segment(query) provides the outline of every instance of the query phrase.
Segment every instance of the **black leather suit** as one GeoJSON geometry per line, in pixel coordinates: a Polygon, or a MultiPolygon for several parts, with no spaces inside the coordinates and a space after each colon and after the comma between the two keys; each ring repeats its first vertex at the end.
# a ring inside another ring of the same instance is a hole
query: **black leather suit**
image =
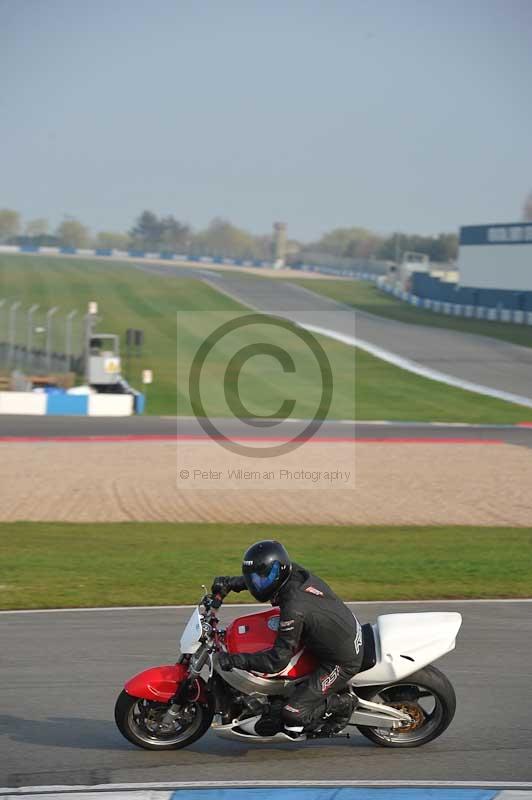
{"type": "MultiPolygon", "coordinates": [[[[336,694],[361,667],[363,656],[363,649],[361,625],[353,614],[324,581],[294,563],[290,578],[271,603],[279,606],[281,612],[278,633],[273,647],[266,651],[250,654],[237,654],[232,656],[234,667],[265,673],[275,674],[284,670],[292,658],[303,646],[315,656],[319,663],[318,669],[299,685],[282,709],[282,717],[285,725],[310,727],[321,718],[326,708],[328,694],[336,694]]],[[[231,578],[231,590],[242,592],[246,587],[243,577],[231,578]]]]}

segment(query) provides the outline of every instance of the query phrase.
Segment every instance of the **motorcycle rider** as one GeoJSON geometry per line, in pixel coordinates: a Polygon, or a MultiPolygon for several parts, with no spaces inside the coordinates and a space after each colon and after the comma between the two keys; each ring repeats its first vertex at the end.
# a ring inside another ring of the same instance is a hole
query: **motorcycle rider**
{"type": "Polygon", "coordinates": [[[291,560],[282,544],[272,539],[256,542],[247,550],[243,558],[242,575],[237,577],[223,576],[215,578],[212,587],[213,594],[224,597],[231,591],[239,592],[248,589],[258,602],[270,601],[272,605],[280,607],[280,620],[276,639],[271,649],[259,653],[218,654],[218,664],[223,671],[236,668],[270,674],[279,674],[286,668],[297,651],[304,647],[315,656],[319,664],[318,669],[299,685],[282,708],[281,717],[286,730],[294,734],[317,727],[328,717],[349,717],[356,706],[356,698],[348,692],[338,693],[360,669],[363,657],[362,629],[358,620],[325,582],[291,560]]]}

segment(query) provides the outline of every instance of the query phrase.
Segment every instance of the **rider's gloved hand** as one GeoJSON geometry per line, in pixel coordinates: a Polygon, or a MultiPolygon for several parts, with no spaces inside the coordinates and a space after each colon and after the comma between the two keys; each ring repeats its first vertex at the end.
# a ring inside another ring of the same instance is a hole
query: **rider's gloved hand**
{"type": "Polygon", "coordinates": [[[214,579],[211,589],[211,593],[216,596],[217,595],[223,598],[231,591],[231,576],[219,576],[214,579]]]}
{"type": "Polygon", "coordinates": [[[245,665],[243,656],[239,654],[229,654],[224,652],[220,652],[217,657],[217,662],[219,666],[222,671],[229,671],[235,668],[245,668],[245,665]]]}

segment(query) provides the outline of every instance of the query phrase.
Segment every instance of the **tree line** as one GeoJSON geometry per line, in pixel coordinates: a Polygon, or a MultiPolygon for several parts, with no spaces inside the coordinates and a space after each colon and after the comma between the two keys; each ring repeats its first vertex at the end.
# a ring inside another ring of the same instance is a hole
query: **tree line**
{"type": "Polygon", "coordinates": [[[265,260],[271,259],[273,254],[273,235],[256,236],[221,218],[215,218],[205,229],[193,231],[189,225],[176,219],[173,215],[158,216],[150,210],[143,211],[134,222],[130,230],[126,232],[105,230],[92,234],[88,227],[75,218],[67,217],[52,231],[45,217],[29,220],[24,224],[18,211],[11,209],[0,209],[0,243],[27,246],[54,246],[80,248],[97,248],[123,250],[141,250],[147,252],[167,252],[265,260]]]}
{"type": "MultiPolygon", "coordinates": [[[[78,219],[67,217],[52,231],[46,218],[35,218],[24,223],[18,211],[5,208],[0,210],[0,243],[21,245],[111,249],[125,251],[134,249],[149,252],[168,252],[208,256],[256,260],[272,260],[274,253],[273,234],[255,235],[222,218],[214,218],[206,228],[195,231],[186,223],[169,214],[159,216],[149,209],[140,213],[127,232],[106,230],[93,233],[78,219]]],[[[458,239],[455,233],[442,233],[432,236],[424,236],[399,232],[388,235],[382,235],[362,227],[353,226],[337,228],[327,232],[316,241],[310,242],[288,241],[287,248],[288,261],[294,264],[310,261],[313,253],[351,259],[374,259],[388,261],[400,260],[404,252],[411,251],[427,254],[432,262],[454,262],[458,252],[458,239]]],[[[532,220],[532,192],[524,203],[523,220],[532,220]]]]}
{"type": "MultiPolygon", "coordinates": [[[[272,260],[274,253],[274,242],[272,234],[254,235],[222,218],[214,218],[205,229],[195,231],[186,223],[169,214],[160,216],[149,210],[144,210],[135,220],[128,232],[104,230],[94,234],[79,220],[67,216],[52,232],[46,218],[36,218],[23,223],[20,213],[13,209],[0,209],[0,242],[5,244],[125,250],[137,249],[147,252],[169,252],[241,259],[272,260]]],[[[453,233],[440,233],[431,237],[398,232],[388,235],[382,235],[362,227],[353,226],[333,229],[314,242],[287,241],[288,261],[295,264],[304,262],[314,253],[352,259],[374,259],[388,261],[399,261],[403,253],[412,251],[425,254],[434,262],[451,262],[457,259],[459,238],[453,233]]],[[[524,221],[532,221],[532,191],[527,197],[523,206],[522,217],[524,221]]]]}

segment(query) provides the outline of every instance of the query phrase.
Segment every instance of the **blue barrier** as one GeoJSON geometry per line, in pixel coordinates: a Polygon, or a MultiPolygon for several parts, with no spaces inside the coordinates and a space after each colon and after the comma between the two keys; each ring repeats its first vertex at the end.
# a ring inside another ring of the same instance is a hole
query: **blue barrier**
{"type": "Polygon", "coordinates": [[[175,258],[175,253],[171,252],[161,252],[159,255],[160,258],[166,260],[171,260],[175,258]]]}
{"type": "Polygon", "coordinates": [[[143,414],[145,409],[145,399],[146,401],[145,395],[139,392],[134,392],[134,414],[143,414]]]}
{"type": "Polygon", "coordinates": [[[88,395],[69,395],[63,392],[54,392],[47,395],[46,415],[88,415],[88,395]]]}
{"type": "Polygon", "coordinates": [[[39,252],[40,248],[38,246],[32,245],[23,245],[19,246],[19,252],[34,253],[39,252]]]}
{"type": "Polygon", "coordinates": [[[489,308],[525,311],[532,310],[532,291],[521,291],[470,287],[444,281],[427,273],[413,272],[411,278],[412,293],[420,298],[462,305],[468,305],[489,308]]]}
{"type": "Polygon", "coordinates": [[[128,251],[128,255],[131,257],[136,258],[144,258],[145,256],[145,251],[133,249],[128,251]]]}
{"type": "Polygon", "coordinates": [[[59,252],[63,254],[68,254],[72,255],[77,253],[77,248],[70,246],[64,246],[59,248],[59,252]]]}
{"type": "Polygon", "coordinates": [[[96,256],[112,256],[114,251],[110,248],[98,248],[94,251],[96,256]]]}
{"type": "Polygon", "coordinates": [[[171,800],[212,800],[215,796],[217,800],[495,800],[498,793],[497,789],[445,787],[440,788],[396,787],[382,787],[384,788],[339,786],[329,787],[293,787],[280,785],[273,788],[232,788],[176,789],[171,796],[171,800]]]}

